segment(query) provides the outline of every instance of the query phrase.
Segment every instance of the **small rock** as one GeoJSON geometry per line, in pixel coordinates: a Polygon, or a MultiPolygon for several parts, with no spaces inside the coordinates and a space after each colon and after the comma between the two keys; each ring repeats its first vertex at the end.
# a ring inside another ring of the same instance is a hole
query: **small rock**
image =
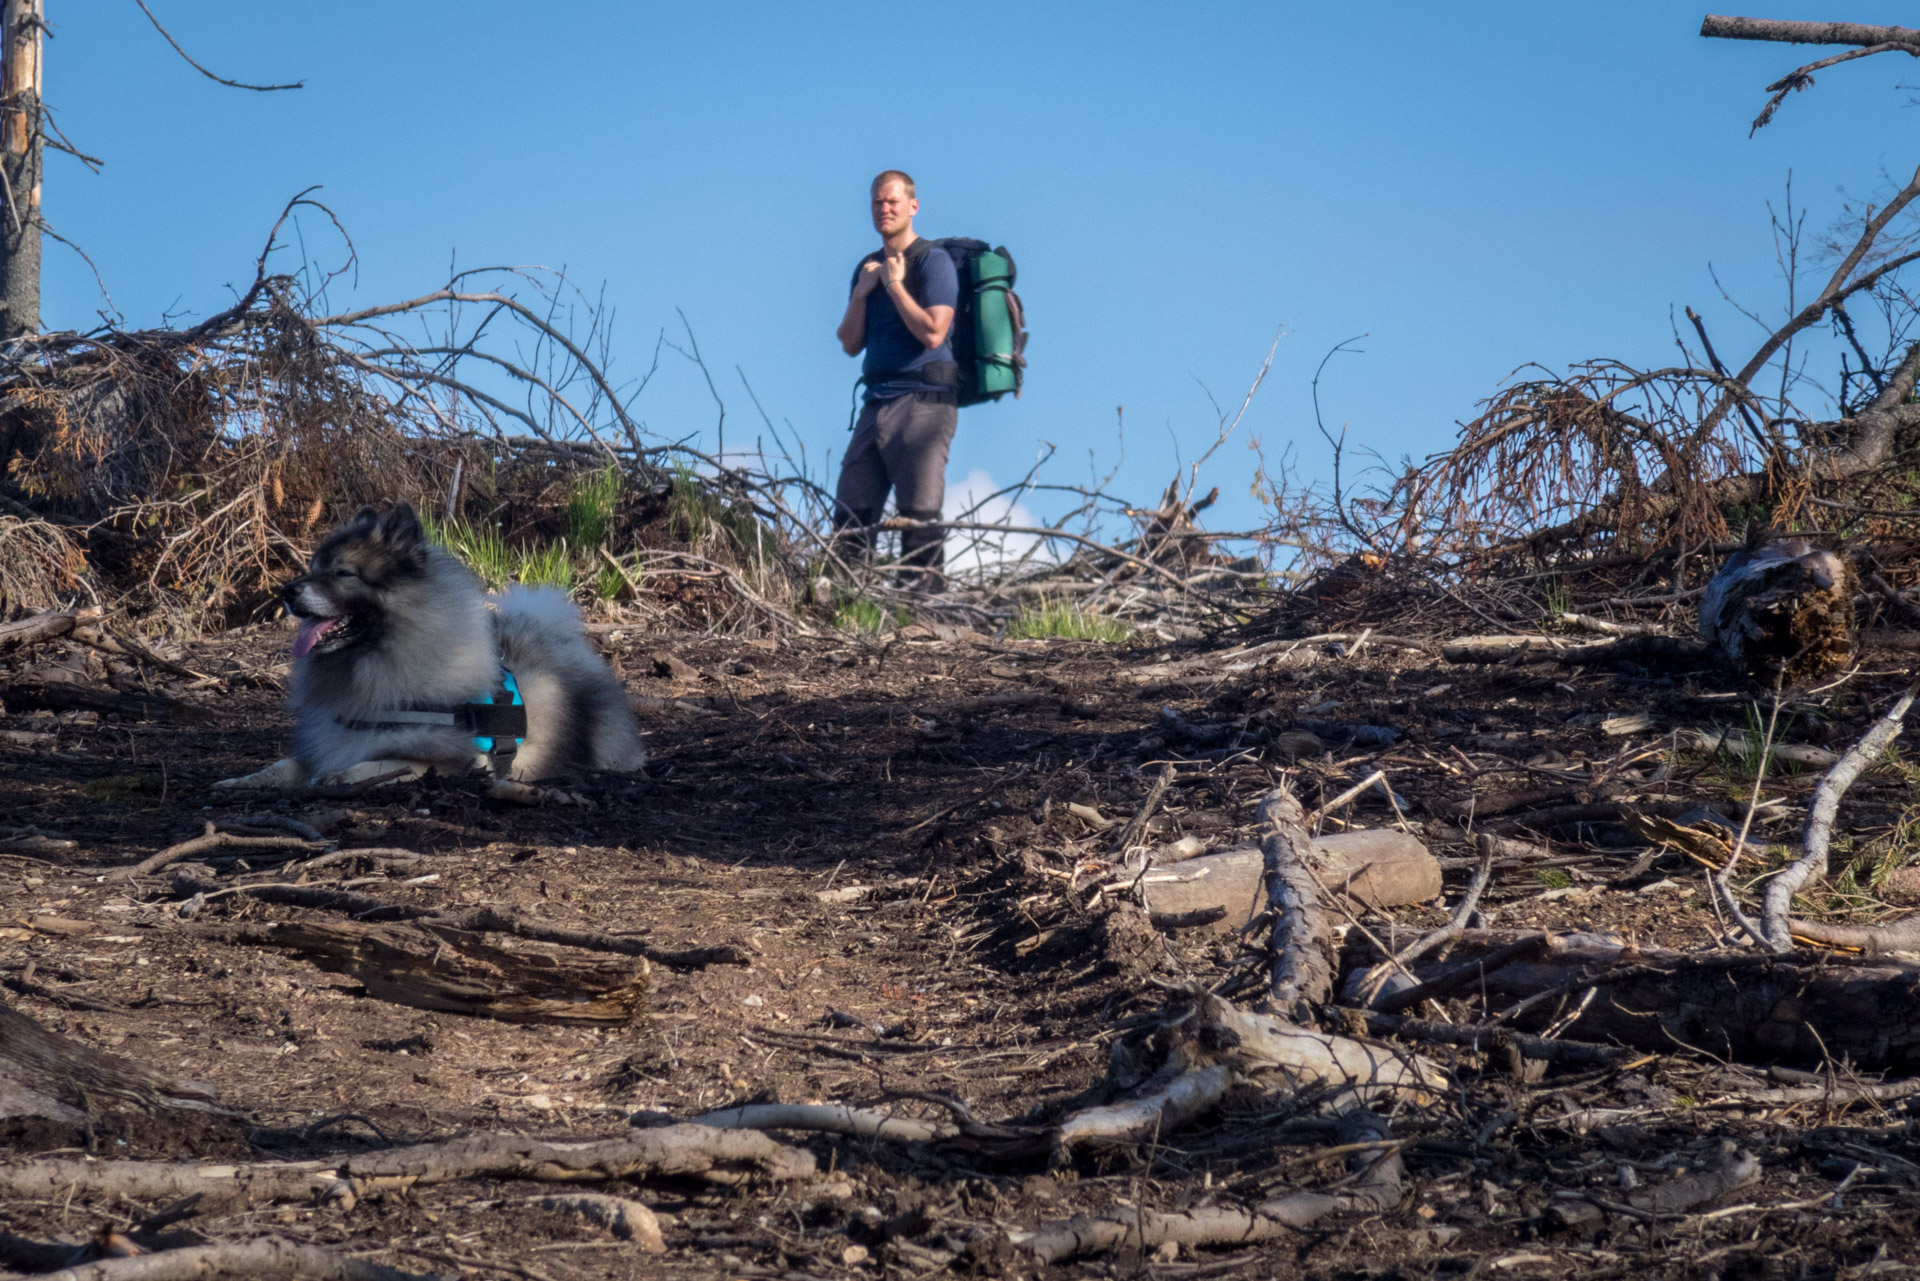
{"type": "Polygon", "coordinates": [[[866,1246],[852,1244],[842,1249],[841,1256],[843,1265],[850,1267],[862,1265],[869,1259],[870,1253],[866,1246]]]}
{"type": "Polygon", "coordinates": [[[757,994],[751,994],[742,999],[742,1004],[749,1007],[760,1007],[764,1005],[764,1001],[762,997],[757,994]]]}

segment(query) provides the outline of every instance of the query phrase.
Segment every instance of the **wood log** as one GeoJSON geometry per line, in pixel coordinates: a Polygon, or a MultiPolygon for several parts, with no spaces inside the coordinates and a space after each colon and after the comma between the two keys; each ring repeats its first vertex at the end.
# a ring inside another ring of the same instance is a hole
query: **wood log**
{"type": "Polygon", "coordinates": [[[1761,684],[1799,685],[1842,668],[1851,661],[1855,648],[1855,573],[1846,558],[1797,538],[1784,538],[1731,554],[1707,584],[1699,609],[1700,638],[1732,669],[1761,684]]]}
{"type": "Polygon", "coordinates": [[[199,1194],[205,1208],[249,1202],[338,1202],[347,1207],[368,1191],[398,1189],[484,1177],[529,1179],[544,1182],[588,1182],[646,1177],[689,1178],[722,1185],[811,1177],[818,1167],[812,1154],[777,1142],[754,1130],[722,1130],[682,1123],[609,1138],[586,1140],[544,1140],[513,1135],[487,1134],[357,1154],[347,1158],[285,1162],[217,1163],[190,1161],[102,1161],[89,1157],[48,1156],[0,1164],[0,1196],[65,1200],[76,1188],[100,1196],[124,1195],[138,1201],[169,1202],[199,1194]]]}
{"type": "Polygon", "coordinates": [[[23,682],[0,684],[0,704],[9,708],[60,711],[90,711],[139,719],[162,720],[180,724],[207,723],[215,718],[208,708],[156,695],[129,693],[66,682],[23,682]]]}
{"type": "Polygon", "coordinates": [[[149,1112],[172,1107],[215,1112],[211,1093],[201,1086],[179,1082],[154,1074],[132,1061],[105,1053],[53,1032],[10,1007],[0,1003],[0,1117],[32,1117],[78,1125],[105,1105],[118,1105],[149,1112]]]}
{"type": "Polygon", "coordinates": [[[44,1281],[195,1281],[218,1276],[287,1279],[291,1281],[438,1281],[433,1275],[412,1273],[279,1237],[266,1237],[251,1241],[202,1245],[80,1263],[47,1276],[44,1281]]]}
{"type": "Polygon", "coordinates": [[[648,984],[644,967],[508,951],[486,944],[478,935],[445,927],[286,921],[278,924],[206,927],[206,934],[220,941],[291,949],[329,971],[347,974],[363,983],[371,997],[411,1007],[518,1023],[627,1024],[644,1002],[648,984]]]}
{"type": "Polygon", "coordinates": [[[0,624],[0,649],[31,644],[60,637],[72,631],[76,624],[98,620],[103,613],[98,607],[87,607],[79,609],[45,611],[11,622],[0,624]]]}
{"type": "Polygon", "coordinates": [[[1573,1008],[1589,981],[1597,996],[1563,1032],[1570,1037],[1667,1053],[1688,1047],[1732,1061],[1813,1064],[1843,1059],[1865,1068],[1920,1071],[1920,967],[1878,961],[1823,957],[1817,964],[1748,953],[1690,953],[1584,945],[1552,947],[1539,959],[1514,963],[1486,976],[1485,989],[1494,1005],[1555,992],[1568,993],[1565,1012],[1554,999],[1544,1001],[1514,1020],[1514,1026],[1535,1031],[1573,1008]]]}
{"type": "MultiPolygon", "coordinates": [[[[1370,829],[1319,836],[1310,843],[1316,872],[1326,886],[1373,908],[1431,901],[1441,893],[1440,864],[1418,839],[1393,829],[1370,829]]],[[[1192,922],[1211,909],[1225,910],[1213,928],[1222,933],[1240,929],[1265,910],[1264,856],[1258,847],[1241,847],[1148,870],[1138,884],[1151,915],[1192,922]]]]}
{"type": "Polygon", "coordinates": [[[1284,778],[1258,804],[1259,817],[1267,831],[1262,843],[1263,879],[1271,921],[1269,999],[1278,1010],[1292,1018],[1305,1019],[1331,995],[1333,974],[1331,935],[1320,899],[1320,878],[1313,867],[1311,841],[1304,827],[1304,810],[1284,778]]]}

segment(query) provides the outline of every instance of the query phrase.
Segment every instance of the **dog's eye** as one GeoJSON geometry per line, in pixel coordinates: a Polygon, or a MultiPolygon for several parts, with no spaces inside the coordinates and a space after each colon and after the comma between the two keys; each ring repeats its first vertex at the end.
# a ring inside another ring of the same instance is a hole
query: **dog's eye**
{"type": "Polygon", "coordinates": [[[334,572],[335,578],[355,578],[359,576],[353,570],[346,568],[337,568],[334,572]]]}

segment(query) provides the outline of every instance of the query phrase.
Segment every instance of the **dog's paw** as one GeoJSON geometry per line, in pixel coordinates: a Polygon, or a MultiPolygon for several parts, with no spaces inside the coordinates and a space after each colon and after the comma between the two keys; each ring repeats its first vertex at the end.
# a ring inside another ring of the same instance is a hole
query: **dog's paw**
{"type": "Polygon", "coordinates": [[[376,760],[363,762],[321,776],[315,780],[316,786],[340,786],[345,787],[374,786],[385,783],[419,778],[431,771],[432,766],[426,763],[402,760],[376,760]]]}
{"type": "Polygon", "coordinates": [[[308,782],[306,768],[293,758],[285,758],[255,773],[218,781],[213,784],[214,790],[272,790],[288,791],[300,789],[308,782]]]}

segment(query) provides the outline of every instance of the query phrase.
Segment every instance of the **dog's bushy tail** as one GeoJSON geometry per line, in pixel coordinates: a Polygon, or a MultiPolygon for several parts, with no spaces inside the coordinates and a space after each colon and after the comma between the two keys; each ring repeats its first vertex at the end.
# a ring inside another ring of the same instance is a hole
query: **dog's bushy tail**
{"type": "MultiPolygon", "coordinates": [[[[553,587],[514,587],[495,598],[497,635],[506,667],[513,672],[527,704],[530,730],[522,756],[530,777],[557,774],[570,767],[618,771],[638,770],[647,757],[624,689],[587,637],[579,612],[565,593],[553,587]]],[[[523,762],[516,762],[515,775],[520,776],[523,762]]]]}

